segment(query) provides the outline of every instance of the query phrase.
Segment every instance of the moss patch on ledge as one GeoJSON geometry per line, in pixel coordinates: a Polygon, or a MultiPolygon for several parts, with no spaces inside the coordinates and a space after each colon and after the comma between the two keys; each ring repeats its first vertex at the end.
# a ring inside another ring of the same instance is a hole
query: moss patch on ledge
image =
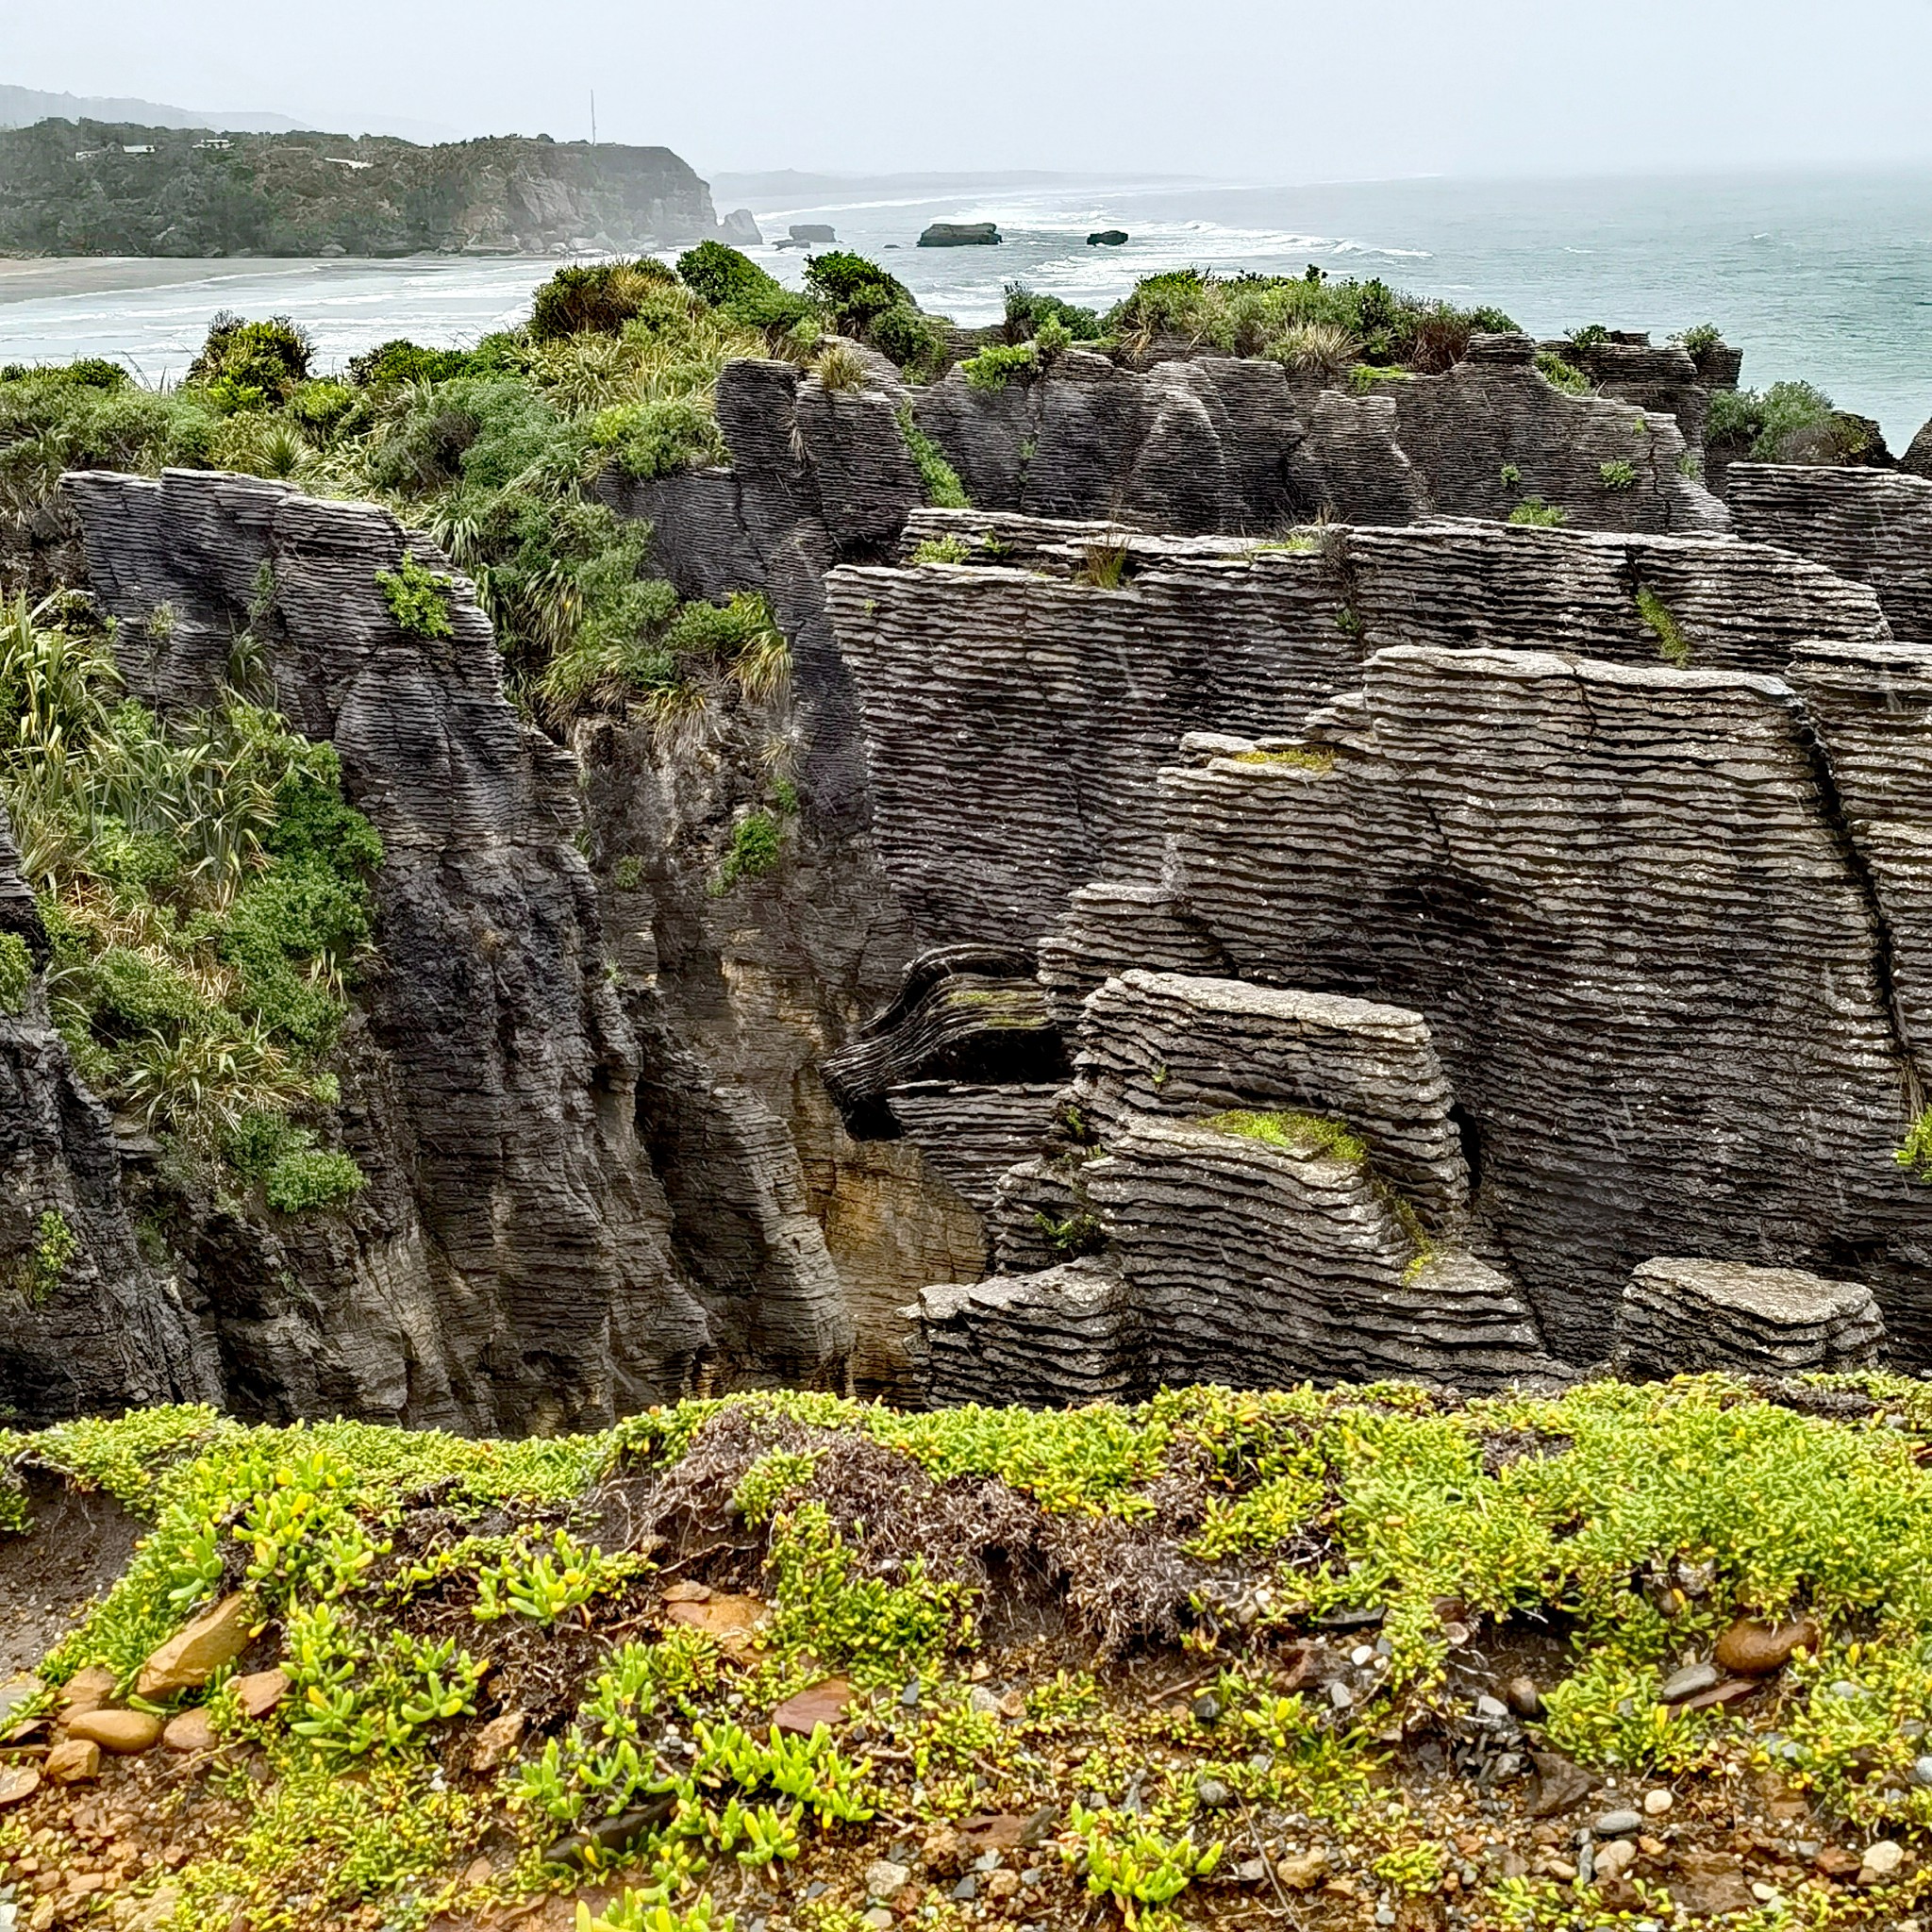
{"type": "MultiPolygon", "coordinates": [[[[1167,1391],[1141,1407],[906,1414],[821,1394],[758,1394],[688,1403],[572,1440],[488,1443],[341,1423],[276,1430],[182,1407],[0,1438],[7,1466],[107,1491],[151,1525],[124,1576],[44,1663],[50,1687],[102,1668],[124,1703],[145,1657],[193,1614],[239,1594],[253,1647],[158,1710],[200,1707],[212,1737],[196,1751],[107,1759],[98,1786],[43,1787],[0,1815],[0,1878],[66,1912],[164,1928],[518,1924],[748,1928],[851,1932],[880,1906],[921,1925],[1275,1924],[1286,1904],[1304,1927],[1600,1928],[1730,1909],[1733,1929],[1897,1924],[1920,1906],[1932,1793],[1912,1779],[1932,1678],[1932,1388],[1875,1374],[1763,1386],[1713,1377],[1465,1402],[1407,1387],[1167,1391]],[[1744,1616],[1814,1622],[1779,1667],[1703,1706],[1662,1688],[1744,1616]],[[1624,1869],[1595,1882],[1575,1874],[1575,1827],[1623,1807],[1643,1818],[1624,1869]],[[237,1674],[279,1665],[291,1682],[279,1706],[249,1718],[237,1674]],[[1878,1840],[1906,1847],[1896,1867],[1851,1875],[1878,1840]],[[73,1911],[65,1874],[104,1874],[73,1911]]],[[[16,1500],[0,1576],[25,1575],[38,1534],[16,1500]]],[[[39,1764],[33,1728],[0,1752],[0,1776],[39,1764]]]]}

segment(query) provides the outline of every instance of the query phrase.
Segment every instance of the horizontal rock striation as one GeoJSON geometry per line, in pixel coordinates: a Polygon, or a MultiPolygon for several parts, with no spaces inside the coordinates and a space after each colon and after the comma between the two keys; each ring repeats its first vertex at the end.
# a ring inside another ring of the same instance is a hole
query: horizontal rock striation
{"type": "Polygon", "coordinates": [[[942,1080],[908,1082],[887,1090],[890,1108],[904,1135],[921,1148],[930,1167],[983,1215],[992,1208],[1000,1176],[1037,1149],[1054,1120],[1062,1090],[1059,1082],[974,1085],[942,1080]]]}
{"type": "Polygon", "coordinates": [[[1726,528],[1725,511],[1694,476],[1697,440],[1679,427],[1678,413],[1702,425],[1701,391],[1689,358],[1673,350],[1672,375],[1689,379],[1659,408],[1559,391],[1533,368],[1534,345],[1524,337],[1477,336],[1464,360],[1441,375],[1382,380],[1359,395],[1267,359],[1186,353],[1135,370],[1088,349],[1066,349],[1040,372],[988,389],[957,368],[916,398],[919,425],[943,448],[976,506],[1056,518],[1117,518],[1144,528],[1181,534],[1271,532],[1323,510],[1352,524],[1400,525],[1441,514],[1505,516],[1528,493],[1563,504],[1574,524],[1592,528],[1686,532],[1726,528]]]}
{"type": "Polygon", "coordinates": [[[1635,665],[1657,664],[1666,650],[1696,666],[1781,672],[1799,641],[1874,642],[1890,635],[1873,593],[1786,552],[1718,539],[1609,535],[1465,523],[1381,529],[1336,528],[1280,546],[1114,533],[1124,558],[1079,525],[1056,544],[1050,525],[976,513],[916,511],[908,522],[899,555],[941,538],[968,545],[969,562],[840,568],[826,578],[827,607],[863,717],[876,849],[902,904],[925,944],[993,940],[1031,946],[1064,918],[1068,893],[1102,876],[1124,886],[1158,883],[1166,824],[1157,776],[1185,734],[1206,728],[1267,742],[1360,681],[1363,658],[1385,644],[1570,649],[1635,665]],[[1119,564],[1119,588],[1093,584],[1096,555],[1119,564]]]}
{"type": "Polygon", "coordinates": [[[1105,1144],[1134,1116],[1159,1115],[1188,1121],[1236,1110],[1286,1110],[1333,1121],[1364,1140],[1378,1174],[1407,1199],[1425,1224],[1441,1228],[1465,1210],[1471,1187],[1445,1076],[1422,1017],[1411,1011],[1356,999],[1138,969],[1108,981],[1086,1001],[1073,1090],[1074,1102],[1105,1144]]]}
{"type": "MultiPolygon", "coordinates": [[[[1688,534],[1727,530],[1727,512],[1693,475],[1697,458],[1674,415],[1600,394],[1574,395],[1552,385],[1533,366],[1534,346],[1525,336],[1476,336],[1465,359],[1441,375],[1383,385],[1394,406],[1396,442],[1421,477],[1435,513],[1505,518],[1528,495],[1563,508],[1571,524],[1580,528],[1688,534]]],[[[1335,507],[1347,516],[1345,496],[1335,507]]]]}
{"type": "MultiPolygon", "coordinates": [[[[387,856],[376,879],[381,971],[367,989],[373,1046],[370,1126],[355,1150],[372,1170],[372,1187],[346,1217],[349,1239],[285,1253],[303,1292],[275,1295],[273,1269],[211,1252],[203,1270],[238,1380],[262,1407],[325,1406],[417,1420],[522,1429],[575,1424],[687,1386],[712,1346],[713,1272],[687,1266],[675,1250],[673,1212],[637,1130],[640,1046],[606,974],[597,890],[573,841],[582,818],[574,760],[517,720],[503,693],[495,641],[461,578],[448,578],[449,637],[428,638],[398,628],[375,579],[409,548],[433,570],[445,561],[374,506],[319,502],[258,479],[170,472],[158,482],[97,474],[71,476],[63,487],[81,523],[94,591],[119,619],[123,675],[163,712],[212,700],[240,630],[253,629],[291,722],[339,751],[348,796],[382,831],[387,856]],[[320,1383],[291,1382],[291,1368],[311,1357],[331,1365],[320,1383]],[[222,1283],[249,1283],[242,1306],[220,1307],[222,1283]],[[165,602],[175,617],[160,636],[145,619],[165,602]]],[[[849,1325],[824,1310],[822,1266],[794,1266],[793,1243],[781,1239],[736,1291],[762,1291],[798,1309],[795,1360],[834,1361],[849,1343],[849,1325]]],[[[743,1145],[753,1192],[764,1173],[753,1136],[743,1145]]],[[[261,1242],[232,1227],[225,1238],[253,1253],[261,1242]]],[[[816,1224],[788,1224],[808,1244],[816,1224]]]]}
{"type": "Polygon", "coordinates": [[[1133,1398],[1145,1384],[1141,1321],[1122,1280],[1095,1260],[1080,1260],[1021,1275],[997,1277],[968,1285],[927,1288],[905,1313],[916,1339],[912,1345],[919,1381],[932,1406],[1074,1405],[1133,1398]]]}
{"type": "Polygon", "coordinates": [[[1779,1375],[1875,1367],[1886,1330],[1871,1290],[1860,1283],[1824,1278],[1796,1270],[1758,1268],[1726,1261],[1658,1257],[1635,1268],[1619,1307],[1614,1361],[1619,1373],[1638,1379],[1712,1371],[1779,1375]]]}
{"type": "Polygon", "coordinates": [[[1087,1182],[1108,1231],[1108,1258],[1122,1275],[1141,1316],[1146,1373],[1152,1382],[1275,1386],[1299,1380],[1404,1377],[1479,1389],[1552,1370],[1529,1309],[1507,1277],[1459,1252],[1444,1261],[1418,1244],[1366,1162],[1287,1148],[1206,1125],[1139,1115],[1108,1141],[1106,1158],[1091,1163],[1087,1182]]]}
{"type": "Polygon", "coordinates": [[[1132,969],[1215,977],[1226,974],[1229,964],[1224,949],[1162,887],[1099,881],[1074,890],[1064,918],[1039,944],[1039,977],[1057,1023],[1069,1037],[1077,1028],[1086,998],[1110,977],[1132,969]]]}
{"type": "Polygon", "coordinates": [[[896,997],[823,1065],[824,1082],[855,1132],[889,1138],[895,1126],[887,1094],[904,1083],[942,1079],[1007,1084],[1051,1078],[1066,1070],[1065,1051],[1027,955],[1008,948],[959,946],[930,950],[908,965],[896,997]]]}
{"type": "Polygon", "coordinates": [[[1898,1328],[1924,1323],[1923,1196],[1894,1160],[1915,1084],[1890,1000],[1887,930],[1792,687],[1763,675],[1630,667],[1537,653],[1407,648],[1371,658],[1362,693],[1314,732],[1333,765],[1267,765],[1217,755],[1173,772],[1169,887],[1223,942],[1245,977],[1396,1003],[1424,1014],[1467,1122],[1479,1224],[1529,1291],[1556,1352],[1582,1363],[1607,1352],[1609,1311],[1635,1262],[1688,1249],[1812,1268],[1857,1251],[1898,1328]]]}
{"type": "Polygon", "coordinates": [[[1932,641],[1932,478],[1901,471],[1737,462],[1729,467],[1725,490],[1739,536],[1798,553],[1850,579],[1872,586],[1897,637],[1932,641]]]}

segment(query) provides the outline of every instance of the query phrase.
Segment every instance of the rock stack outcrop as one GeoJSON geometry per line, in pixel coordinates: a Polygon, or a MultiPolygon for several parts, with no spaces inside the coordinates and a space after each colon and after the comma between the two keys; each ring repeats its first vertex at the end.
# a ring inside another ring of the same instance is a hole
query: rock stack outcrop
{"type": "Polygon", "coordinates": [[[1181,534],[1269,533],[1323,510],[1354,525],[1407,524],[1446,514],[1506,517],[1528,496],[1561,505],[1577,527],[1685,533],[1725,529],[1725,510],[1696,478],[1704,393],[1683,351],[1665,351],[1683,385],[1660,390],[1661,408],[1557,389],[1534,367],[1535,345],[1523,336],[1476,336],[1464,359],[1443,374],[1375,381],[1365,394],[1267,359],[1194,352],[1135,369],[1084,347],[1065,350],[1041,370],[989,389],[957,369],[916,397],[917,421],[957,468],[975,506],[1058,518],[1116,517],[1138,527],[1181,534]]]}
{"type": "Polygon", "coordinates": [[[1785,1375],[1814,1372],[1841,1372],[1874,1366],[1886,1331],[1871,1290],[1859,1283],[1827,1279],[1797,1270],[1755,1267],[1736,1262],[1658,1257],[1635,1268],[1619,1307],[1615,1357],[1618,1372],[1639,1378],[1718,1369],[1785,1375]]]}
{"type": "Polygon", "coordinates": [[[606,974],[597,891],[573,841],[582,817],[574,760],[518,720],[505,697],[491,628],[444,558],[376,507],[315,501],[275,482],[171,471],[158,481],[89,473],[67,479],[97,597],[118,618],[123,676],[163,714],[215,699],[236,633],[250,628],[263,650],[280,708],[303,733],[335,744],[348,797],[378,826],[387,855],[376,877],[381,973],[368,990],[374,1060],[346,1102],[369,1188],[338,1224],[313,1231],[224,1224],[209,1233],[199,1269],[232,1383],[273,1413],[351,1412],[513,1429],[575,1424],[680,1389],[711,1358],[756,1360],[762,1333],[791,1374],[839,1374],[852,1336],[792,1154],[761,1144],[758,1119],[716,1098],[705,1102],[723,1153],[740,1160],[763,1231],[724,1283],[683,1241],[637,1118],[641,1047],[606,974]],[[408,552],[445,578],[449,636],[401,629],[375,578],[408,552]],[[164,603],[174,620],[164,630],[145,622],[164,603]]]}

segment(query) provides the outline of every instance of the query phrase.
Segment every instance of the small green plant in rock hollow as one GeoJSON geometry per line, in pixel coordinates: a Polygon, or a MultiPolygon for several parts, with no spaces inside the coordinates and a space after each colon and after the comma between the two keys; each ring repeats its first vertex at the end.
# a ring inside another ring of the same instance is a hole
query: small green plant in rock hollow
{"type": "Polygon", "coordinates": [[[1566,393],[1579,395],[1588,394],[1591,388],[1589,376],[1553,351],[1541,350],[1536,353],[1535,366],[1540,374],[1555,387],[1566,393]]]}
{"type": "Polygon", "coordinates": [[[925,502],[931,507],[942,508],[968,508],[972,507],[962,482],[938,443],[918,426],[909,403],[902,407],[896,415],[902,438],[919,471],[925,502]]]}
{"type": "Polygon", "coordinates": [[[719,892],[725,891],[742,879],[763,877],[776,869],[782,856],[782,826],[773,813],[759,809],[749,813],[733,827],[730,843],[719,874],[719,892]]]}
{"type": "Polygon", "coordinates": [[[33,960],[25,941],[17,933],[0,932],[0,1013],[16,1016],[23,1010],[33,974],[33,960]]]}
{"type": "Polygon", "coordinates": [[[375,579],[395,624],[404,631],[428,639],[449,638],[454,634],[449,612],[450,580],[430,571],[407,550],[394,572],[379,571],[375,579]]]}
{"type": "Polygon", "coordinates": [[[1932,1185],[1932,1108],[1928,1108],[1912,1121],[1902,1145],[1895,1151],[1894,1158],[1898,1164],[1908,1171],[1916,1179],[1932,1185]]]}
{"type": "Polygon", "coordinates": [[[1681,670],[1690,668],[1693,655],[1692,643],[1662,598],[1647,586],[1638,590],[1636,601],[1640,615],[1657,638],[1658,655],[1675,668],[1681,670]]]}
{"type": "Polygon", "coordinates": [[[1604,489],[1610,491],[1624,491],[1633,489],[1638,479],[1637,468],[1627,459],[1617,458],[1604,461],[1599,466],[1599,477],[1604,489]]]}
{"type": "Polygon", "coordinates": [[[34,1223],[32,1243],[18,1264],[17,1284],[22,1296],[34,1307],[43,1307],[58,1291],[78,1248],[77,1239],[61,1210],[51,1209],[41,1212],[34,1223]]]}
{"type": "Polygon", "coordinates": [[[1567,524],[1568,514],[1562,507],[1546,503],[1540,495],[1530,495],[1515,506],[1507,521],[1513,525],[1532,527],[1559,527],[1567,524]]]}

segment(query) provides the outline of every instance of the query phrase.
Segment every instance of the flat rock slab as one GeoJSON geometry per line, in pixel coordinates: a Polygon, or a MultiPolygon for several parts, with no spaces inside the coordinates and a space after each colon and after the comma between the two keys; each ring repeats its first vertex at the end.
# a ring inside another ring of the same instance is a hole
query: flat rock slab
{"type": "Polygon", "coordinates": [[[758,1598],[724,1593],[708,1593],[702,1600],[687,1599],[668,1601],[665,1606],[666,1623],[691,1628],[712,1637],[727,1656],[741,1656],[762,1647],[761,1631],[769,1617],[769,1606],[758,1598]]]}
{"type": "Polygon", "coordinates": [[[239,1592],[227,1595],[208,1611],[195,1618],[154,1652],[143,1666],[136,1685],[136,1694],[146,1699],[162,1699],[207,1684],[218,1669],[241,1656],[252,1635],[252,1604],[239,1592]]]}
{"type": "Polygon", "coordinates": [[[854,1695],[854,1687],[844,1676],[832,1676],[811,1686],[781,1703],[773,1713],[772,1723],[778,1730],[809,1737],[819,1724],[834,1725],[841,1721],[854,1695]]]}

